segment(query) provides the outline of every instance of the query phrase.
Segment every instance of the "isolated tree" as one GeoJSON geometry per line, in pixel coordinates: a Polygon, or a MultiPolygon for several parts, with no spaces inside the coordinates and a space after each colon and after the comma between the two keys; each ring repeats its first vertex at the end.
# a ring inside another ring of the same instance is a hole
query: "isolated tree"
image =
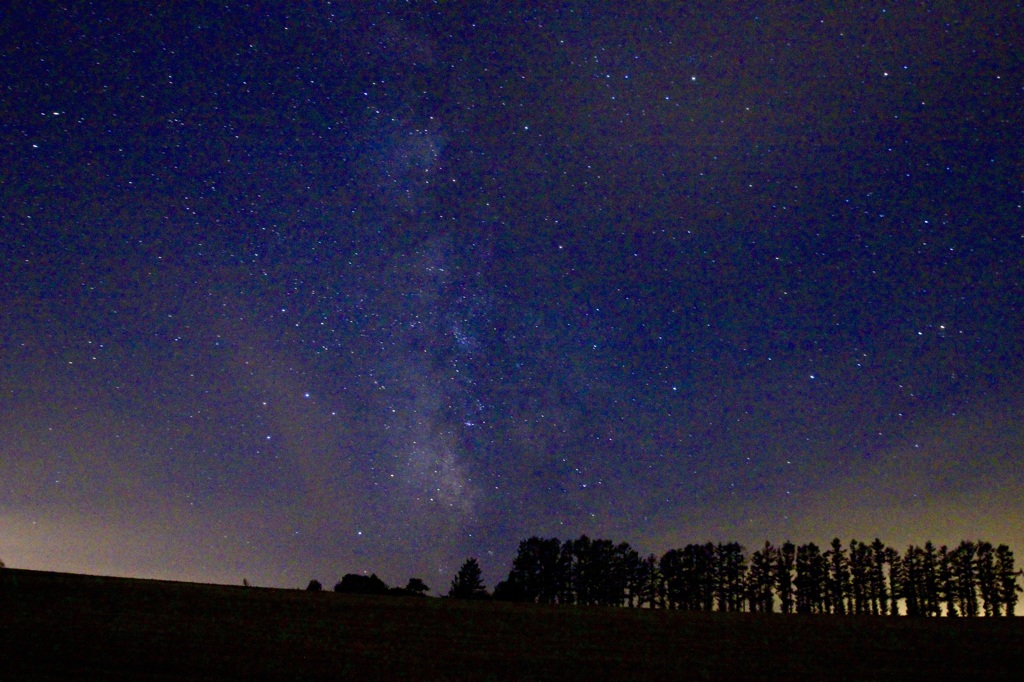
{"type": "Polygon", "coordinates": [[[452,598],[465,599],[479,599],[488,597],[482,578],[482,571],[476,558],[470,558],[465,561],[452,581],[447,595],[452,598]]]}
{"type": "Polygon", "coordinates": [[[309,583],[306,589],[308,591],[314,592],[318,592],[322,591],[323,587],[321,583],[317,579],[312,579],[309,583]]]}
{"type": "Polygon", "coordinates": [[[408,592],[415,595],[424,596],[430,589],[421,578],[410,578],[404,589],[408,592]]]}

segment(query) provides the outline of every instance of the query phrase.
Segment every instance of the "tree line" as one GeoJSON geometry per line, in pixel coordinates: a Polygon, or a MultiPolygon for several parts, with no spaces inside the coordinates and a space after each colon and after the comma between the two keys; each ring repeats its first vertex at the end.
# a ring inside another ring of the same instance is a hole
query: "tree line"
{"type": "MultiPolygon", "coordinates": [[[[642,556],[627,544],[584,536],[571,540],[532,538],[521,541],[509,575],[496,585],[492,597],[499,600],[569,605],[596,605],[679,610],[892,615],[925,616],[1013,616],[1021,589],[1012,551],[1007,545],[966,541],[953,548],[926,543],[922,547],[910,545],[903,554],[876,539],[870,543],[853,540],[845,548],[837,537],[824,550],[812,542],[797,546],[788,541],[778,546],[768,542],[748,556],[739,542],[692,544],[657,555],[642,556]]],[[[448,596],[487,597],[475,558],[461,567],[448,596]]]]}

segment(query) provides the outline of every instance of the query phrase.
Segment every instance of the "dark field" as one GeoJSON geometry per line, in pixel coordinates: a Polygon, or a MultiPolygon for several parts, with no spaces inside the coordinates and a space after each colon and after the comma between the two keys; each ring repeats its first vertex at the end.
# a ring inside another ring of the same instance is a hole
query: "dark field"
{"type": "Polygon", "coordinates": [[[75,575],[0,569],[0,680],[17,679],[601,679],[776,679],[1022,679],[1024,671],[1024,618],[931,619],[694,613],[598,608],[574,608],[400,597],[375,597],[75,575]]]}

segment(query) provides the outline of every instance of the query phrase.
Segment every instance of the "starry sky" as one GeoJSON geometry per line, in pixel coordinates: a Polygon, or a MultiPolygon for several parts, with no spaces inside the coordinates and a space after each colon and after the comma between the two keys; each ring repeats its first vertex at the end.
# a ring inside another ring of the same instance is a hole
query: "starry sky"
{"type": "Polygon", "coordinates": [[[478,556],[489,587],[508,572],[518,541],[533,535],[606,537],[655,554],[692,542],[881,539],[894,546],[982,538],[1024,552],[1024,225],[1024,14],[1019,3],[502,2],[303,2],[18,3],[2,12],[0,48],[0,560],[15,567],[291,587],[367,570],[396,585],[415,575],[442,592],[464,557],[478,556]]]}

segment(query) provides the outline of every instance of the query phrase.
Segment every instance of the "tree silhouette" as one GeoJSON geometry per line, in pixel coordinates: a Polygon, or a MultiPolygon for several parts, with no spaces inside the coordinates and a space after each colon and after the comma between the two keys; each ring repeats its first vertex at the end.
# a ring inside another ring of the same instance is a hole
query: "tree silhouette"
{"type": "Polygon", "coordinates": [[[632,562],[639,559],[626,542],[618,545],[607,539],[591,539],[583,535],[576,540],[566,542],[563,546],[560,569],[568,575],[575,603],[583,605],[623,605],[626,600],[632,562]]]}
{"type": "Polygon", "coordinates": [[[906,574],[902,556],[893,547],[886,547],[885,552],[885,558],[889,573],[889,615],[899,615],[898,601],[904,598],[903,594],[906,584],[906,574]]]}
{"type": "Polygon", "coordinates": [[[480,599],[488,596],[482,580],[482,571],[476,558],[470,558],[465,561],[452,581],[447,595],[452,598],[465,599],[480,599]]]}
{"type": "Polygon", "coordinates": [[[746,559],[743,547],[737,542],[730,543],[720,543],[716,546],[714,555],[715,561],[715,591],[719,611],[742,611],[745,594],[747,568],[746,559]]]}
{"type": "Polygon", "coordinates": [[[702,545],[694,544],[688,545],[681,550],[671,550],[662,557],[660,568],[666,587],[668,607],[686,610],[713,610],[718,582],[717,573],[716,546],[709,542],[702,545]]]}
{"type": "Polygon", "coordinates": [[[951,553],[951,570],[952,586],[961,616],[973,617],[978,615],[977,580],[976,569],[974,561],[977,547],[972,541],[962,541],[958,547],[951,553]]]}
{"type": "Polygon", "coordinates": [[[389,593],[389,587],[375,573],[368,576],[356,574],[347,574],[334,586],[334,591],[338,593],[361,594],[382,595],[389,593]]]}
{"type": "Polygon", "coordinates": [[[921,570],[923,578],[922,593],[922,610],[925,615],[932,616],[941,616],[941,610],[939,588],[939,561],[936,549],[932,542],[928,541],[924,546],[921,557],[921,570]]]}
{"type": "Polygon", "coordinates": [[[621,557],[624,564],[623,569],[626,579],[626,606],[630,608],[636,608],[642,606],[642,586],[644,578],[644,571],[643,566],[646,559],[640,557],[637,551],[630,549],[621,557]]]}
{"type": "Polygon", "coordinates": [[[780,599],[781,612],[785,614],[793,613],[793,573],[795,566],[795,545],[789,541],[785,541],[776,554],[775,571],[775,577],[776,589],[780,599]]]}
{"type": "Polygon", "coordinates": [[[510,577],[497,583],[494,589],[492,597],[498,601],[525,602],[530,601],[521,587],[510,574],[510,577]]]}
{"type": "Polygon", "coordinates": [[[1016,605],[1019,599],[1018,594],[1023,591],[1016,578],[1023,572],[1014,569],[1014,555],[1007,545],[1001,544],[995,549],[995,567],[999,592],[999,601],[1003,608],[1003,616],[1014,616],[1016,605]]]}
{"type": "Polygon", "coordinates": [[[575,540],[568,540],[563,544],[562,553],[567,571],[568,578],[567,585],[569,590],[563,590],[564,594],[570,595],[571,603],[583,605],[596,604],[594,578],[591,574],[594,567],[591,558],[591,539],[584,534],[575,540]]]}
{"type": "Polygon", "coordinates": [[[317,592],[322,591],[323,587],[321,583],[317,579],[312,579],[309,583],[306,589],[308,591],[317,592]]]}
{"type": "Polygon", "coordinates": [[[717,580],[716,571],[717,570],[715,544],[708,542],[702,545],[694,544],[686,546],[683,551],[684,567],[684,578],[690,598],[690,609],[713,611],[717,580]]]}
{"type": "Polygon", "coordinates": [[[576,599],[574,571],[574,541],[566,540],[561,546],[559,562],[562,572],[562,577],[559,588],[558,595],[558,604],[576,604],[576,599]]]}
{"type": "Polygon", "coordinates": [[[939,602],[945,604],[945,616],[950,617],[958,616],[957,605],[958,600],[957,589],[953,573],[953,558],[947,546],[943,545],[938,549],[937,562],[937,593],[939,602]]]}
{"type": "Polygon", "coordinates": [[[419,578],[410,578],[404,590],[415,595],[424,596],[431,589],[419,578]]]}
{"type": "Polygon", "coordinates": [[[977,585],[981,598],[981,609],[985,616],[992,616],[1001,610],[1000,593],[995,564],[995,550],[990,542],[979,541],[976,546],[975,564],[977,585]]]}
{"type": "Polygon", "coordinates": [[[680,550],[670,550],[661,558],[660,569],[665,582],[668,607],[675,609],[712,611],[714,604],[717,583],[716,570],[716,549],[714,544],[709,542],[702,545],[690,544],[680,550]]]}
{"type": "Polygon", "coordinates": [[[688,608],[683,605],[686,596],[686,591],[683,581],[682,554],[681,550],[673,549],[665,553],[659,561],[659,568],[665,591],[665,607],[670,609],[688,608]]]}
{"type": "Polygon", "coordinates": [[[551,604],[556,603],[567,579],[567,568],[564,564],[560,541],[556,538],[544,539],[532,537],[527,540],[521,541],[506,586],[503,586],[503,595],[509,585],[516,585],[518,601],[531,601],[551,604]]]}
{"type": "Polygon", "coordinates": [[[758,613],[771,613],[774,609],[775,566],[777,550],[770,542],[766,542],[764,548],[755,551],[751,557],[747,583],[747,598],[751,612],[758,613]]]}
{"type": "Polygon", "coordinates": [[[902,561],[902,568],[899,578],[899,596],[904,600],[906,615],[914,617],[926,614],[926,608],[924,564],[924,550],[912,545],[907,548],[902,561]]]}
{"type": "Polygon", "coordinates": [[[824,604],[827,574],[827,566],[825,559],[817,545],[813,543],[807,543],[798,548],[795,556],[796,576],[794,582],[796,590],[796,613],[821,613],[824,609],[824,604]]]}
{"type": "Polygon", "coordinates": [[[891,571],[893,565],[898,559],[898,554],[876,537],[868,549],[866,554],[867,568],[867,580],[870,603],[870,612],[874,615],[886,615],[897,612],[893,602],[891,612],[890,605],[892,598],[891,571]]]}
{"type": "MultiPolygon", "coordinates": [[[[574,540],[532,538],[522,541],[509,576],[495,587],[494,599],[557,604],[603,605],[691,610],[772,613],[777,597],[781,613],[806,613],[898,615],[903,609],[908,616],[969,616],[981,613],[987,616],[1013,615],[1021,590],[1011,550],[1004,544],[995,549],[990,542],[963,542],[952,550],[926,542],[923,548],[911,544],[903,555],[876,538],[870,544],[851,539],[848,551],[836,537],[824,553],[813,542],[797,546],[788,541],[777,547],[768,542],[748,558],[742,546],[735,542],[691,544],[667,552],[659,558],[654,553],[643,558],[627,544],[582,535],[574,540]]],[[[467,561],[452,585],[451,596],[468,595],[466,585],[477,584],[476,594],[485,595],[475,559],[467,561]]]]}
{"type": "Polygon", "coordinates": [[[615,546],[611,556],[612,570],[612,577],[606,588],[611,603],[615,605],[635,606],[636,600],[636,577],[640,560],[639,553],[624,541],[615,546]]]}
{"type": "Polygon", "coordinates": [[[600,605],[609,605],[612,601],[612,594],[614,546],[610,540],[594,539],[589,546],[589,552],[582,557],[586,560],[585,572],[587,587],[588,603],[600,605]]]}
{"type": "Polygon", "coordinates": [[[647,557],[639,561],[636,567],[635,580],[635,587],[636,605],[640,607],[657,608],[663,608],[664,592],[664,585],[663,578],[656,555],[652,553],[647,557]]]}
{"type": "Polygon", "coordinates": [[[568,590],[563,587],[562,592],[567,598],[571,592],[572,603],[583,605],[623,605],[626,600],[630,566],[635,554],[626,542],[615,545],[611,540],[599,539],[592,540],[585,535],[577,539],[564,542],[562,547],[560,571],[568,576],[568,590]]]}
{"type": "Polygon", "coordinates": [[[828,571],[826,583],[826,599],[829,613],[844,615],[849,612],[850,586],[850,570],[847,555],[839,538],[835,537],[831,542],[830,548],[825,554],[825,558],[828,565],[828,571]]]}
{"type": "Polygon", "coordinates": [[[852,610],[854,614],[860,615],[870,613],[873,600],[872,593],[871,574],[872,570],[871,549],[869,545],[852,539],[849,544],[849,559],[851,582],[852,610]]]}

